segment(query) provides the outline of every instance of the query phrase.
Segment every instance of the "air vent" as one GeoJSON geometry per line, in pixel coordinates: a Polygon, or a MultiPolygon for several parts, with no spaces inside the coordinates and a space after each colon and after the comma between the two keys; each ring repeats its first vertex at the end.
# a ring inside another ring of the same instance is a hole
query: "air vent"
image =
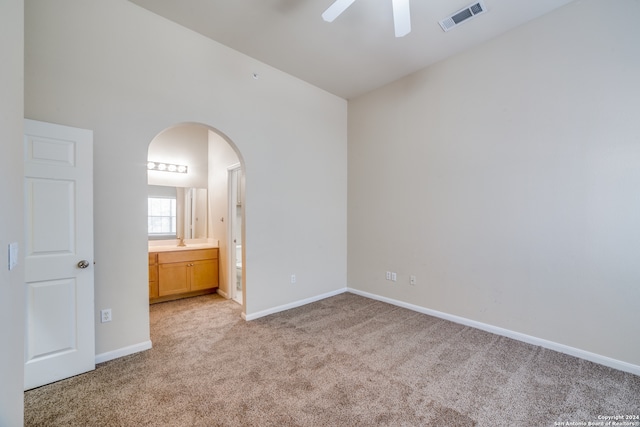
{"type": "Polygon", "coordinates": [[[455,27],[465,21],[487,11],[486,7],[483,1],[479,1],[468,6],[456,12],[449,17],[442,20],[439,23],[442,28],[445,32],[455,27]]]}

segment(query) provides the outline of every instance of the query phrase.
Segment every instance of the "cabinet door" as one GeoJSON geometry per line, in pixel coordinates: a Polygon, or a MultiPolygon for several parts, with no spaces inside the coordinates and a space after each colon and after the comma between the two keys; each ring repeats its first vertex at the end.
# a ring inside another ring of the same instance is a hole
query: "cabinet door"
{"type": "Polygon", "coordinates": [[[218,270],[217,259],[209,260],[195,261],[191,263],[191,290],[197,290],[213,288],[218,286],[218,270]]]}
{"type": "Polygon", "coordinates": [[[158,279],[159,297],[176,294],[190,291],[189,286],[190,263],[185,262],[181,263],[160,264],[158,267],[158,279]]]}

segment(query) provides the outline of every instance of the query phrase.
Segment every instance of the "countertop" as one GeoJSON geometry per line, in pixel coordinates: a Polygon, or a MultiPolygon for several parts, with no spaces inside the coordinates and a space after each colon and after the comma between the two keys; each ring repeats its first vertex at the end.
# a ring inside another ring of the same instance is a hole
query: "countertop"
{"type": "Polygon", "coordinates": [[[158,252],[180,251],[189,250],[205,249],[214,248],[218,248],[218,246],[214,244],[208,243],[198,243],[194,244],[188,244],[185,246],[170,245],[164,246],[149,246],[149,253],[158,252]]]}

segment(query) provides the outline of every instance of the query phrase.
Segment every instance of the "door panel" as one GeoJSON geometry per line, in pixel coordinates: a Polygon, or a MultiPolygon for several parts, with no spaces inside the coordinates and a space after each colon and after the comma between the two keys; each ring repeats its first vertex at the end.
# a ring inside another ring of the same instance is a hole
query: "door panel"
{"type": "Polygon", "coordinates": [[[28,351],[27,360],[35,360],[45,356],[49,357],[58,353],[70,351],[76,347],[75,336],[73,332],[77,327],[77,316],[75,310],[76,281],[72,279],[61,280],[30,283],[27,288],[28,326],[27,337],[32,341],[27,344],[28,351]],[[39,333],[46,330],[46,334],[39,333]]]}
{"type": "Polygon", "coordinates": [[[29,253],[33,256],[45,254],[74,254],[74,216],[75,190],[73,181],[26,178],[25,184],[29,206],[27,210],[28,222],[32,226],[28,231],[27,240],[29,253]],[[56,210],[50,211],[48,206],[56,206],[56,210]]]}
{"type": "Polygon", "coordinates": [[[91,131],[29,120],[25,120],[25,209],[26,213],[25,286],[27,320],[25,334],[25,389],[29,389],[88,371],[95,368],[93,253],[93,181],[92,176],[93,156],[91,131]],[[82,260],[88,261],[86,268],[80,268],[78,264],[82,260]]]}

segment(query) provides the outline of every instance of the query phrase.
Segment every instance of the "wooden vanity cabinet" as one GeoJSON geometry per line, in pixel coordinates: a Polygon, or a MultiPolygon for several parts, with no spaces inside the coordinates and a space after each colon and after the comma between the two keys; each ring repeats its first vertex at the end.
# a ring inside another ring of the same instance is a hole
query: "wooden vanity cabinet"
{"type": "Polygon", "coordinates": [[[150,299],[158,297],[158,263],[157,265],[158,253],[149,253],[149,295],[150,299]]]}
{"type": "Polygon", "coordinates": [[[150,291],[150,302],[157,302],[214,292],[218,285],[218,248],[209,248],[206,249],[183,250],[157,253],[157,274],[158,292],[156,298],[150,291]]]}

